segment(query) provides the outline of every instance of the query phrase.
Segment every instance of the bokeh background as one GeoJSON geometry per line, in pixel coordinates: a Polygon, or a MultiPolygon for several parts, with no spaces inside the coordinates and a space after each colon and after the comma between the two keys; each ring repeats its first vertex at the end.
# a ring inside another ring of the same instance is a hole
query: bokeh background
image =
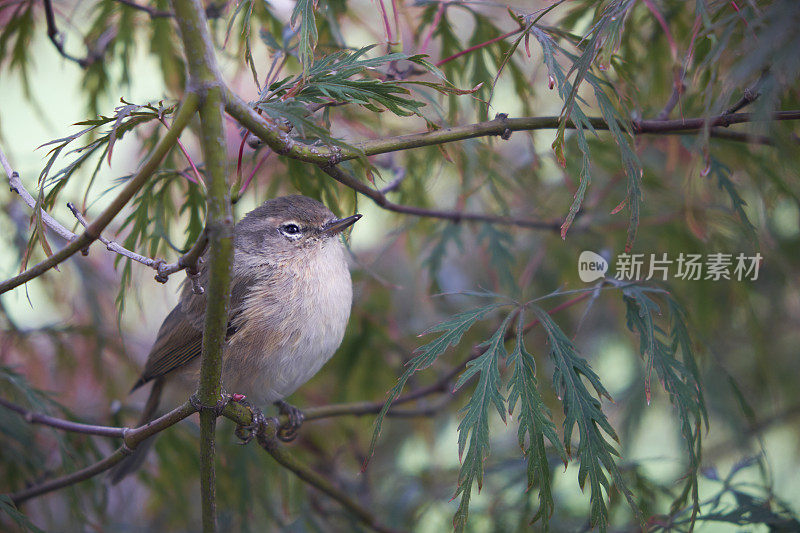
{"type": "MultiPolygon", "coordinates": [[[[760,253],[764,258],[757,280],[679,281],[661,285],[687,310],[710,424],[702,429],[701,531],[790,531],[799,502],[800,234],[797,127],[787,122],[738,126],[737,131],[774,138],[774,146],[705,138],[702,134],[637,137],[634,146],[643,168],[644,203],[634,252],[676,257],[681,253],[760,253]],[[726,165],[725,181],[708,167],[726,165]]],[[[613,136],[587,134],[593,172],[582,213],[564,240],[557,231],[424,219],[389,213],[311,169],[272,154],[235,208],[237,219],[270,196],[300,192],[319,197],[339,213],[360,212],[365,216],[349,237],[355,293],[352,318],[342,347],[324,369],[289,400],[300,407],[384,399],[429,327],[483,301],[462,291],[491,290],[519,301],[588,287],[578,278],[578,254],[589,249],[613,258],[624,250],[628,227],[627,213],[610,214],[626,195],[627,183],[613,136]]],[[[139,264],[127,268],[96,242],[87,257],[76,256],[44,276],[0,297],[0,393],[6,398],[57,414],[111,426],[133,423],[147,393],[126,394],[141,369],[158,326],[175,303],[182,274],[161,285],[139,264]]],[[[107,28],[132,36],[87,71],[60,56],[46,35],[41,8],[32,6],[32,32],[24,41],[25,68],[14,62],[17,52],[7,44],[0,62],[0,146],[31,192],[48,158],[45,143],[78,132],[77,122],[112,113],[121,98],[135,103],[174,101],[183,87],[178,42],[166,19],[155,21],[114,1],[96,2],[54,2],[66,47],[80,54],[89,38],[107,28]]],[[[753,112],[798,108],[796,32],[786,27],[799,16],[792,2],[711,2],[691,60],[687,59],[701,3],[653,2],[670,29],[669,39],[646,1],[629,9],[620,43],[610,43],[611,64],[597,66],[624,117],[654,117],[671,95],[675,70],[687,64],[686,90],[672,117],[718,114],[768,71],[753,112]]],[[[369,467],[363,472],[375,415],[331,418],[306,424],[291,450],[372,510],[384,522],[405,530],[439,532],[452,527],[459,463],[457,427],[473,391],[472,385],[424,398],[417,405],[427,416],[387,419],[369,467]]],[[[553,154],[554,130],[514,133],[510,140],[479,139],[373,157],[378,187],[402,179],[390,197],[399,203],[502,214],[560,223],[570,208],[580,175],[581,153],[574,134],[567,131],[564,169],[553,154]]],[[[625,304],[617,290],[553,315],[615,399],[601,404],[620,439],[620,468],[647,516],[666,515],[688,467],[677,413],[654,376],[652,402],[645,401],[645,373],[637,336],[626,328],[625,304]]],[[[22,511],[42,530],[194,531],[199,528],[197,426],[194,418],[164,433],[141,475],[111,488],[100,478],[27,503],[22,511]]],[[[238,446],[229,422],[218,429],[218,501],[221,530],[329,531],[361,527],[335,503],[283,470],[255,445],[238,446]]],[[[486,83],[473,95],[447,96],[420,90],[424,118],[439,124],[465,124],[496,115],[559,115],[564,102],[550,85],[541,49],[531,40],[529,57],[522,44],[489,93],[511,39],[443,65],[447,78],[462,89],[486,83]]],[[[0,493],[79,468],[112,451],[116,443],[30,425],[0,409],[0,493]]],[[[454,1],[432,32],[439,3],[398,1],[393,50],[417,54],[432,30],[427,52],[434,62],[516,28],[504,4],[454,1]]],[[[525,464],[517,442],[517,422],[491,414],[491,449],[482,490],[472,492],[469,531],[529,530],[537,504],[537,488],[526,491],[525,464]]],[[[72,177],[49,212],[68,227],[75,226],[65,201],[81,205],[90,220],[112,198],[121,178],[135,171],[158,129],[148,126],[117,141],[111,163],[93,161],[72,177]]],[[[386,36],[379,1],[320,2],[318,53],[377,44],[384,54],[386,36]]],[[[184,178],[172,176],[148,193],[170,199],[166,208],[154,208],[139,252],[174,260],[189,241],[190,210],[178,210],[196,192],[184,178]]],[[[426,120],[344,106],[330,111],[332,135],[348,141],[425,131],[426,120]]],[[[550,527],[557,532],[588,529],[589,495],[578,487],[578,462],[563,463],[551,455],[555,508],[550,527]]],[[[30,209],[5,188],[0,193],[0,276],[16,275],[30,235],[30,209]]],[[[263,79],[278,52],[258,35],[266,31],[292,42],[291,1],[276,1],[255,6],[251,24],[253,64],[263,79]]],[[[494,332],[504,315],[501,311],[476,324],[457,346],[408,382],[406,391],[437,381],[494,332]]],[[[243,57],[241,17],[217,57],[229,85],[246,100],[259,96],[243,57]]],[[[583,36],[601,15],[605,2],[579,1],[553,9],[540,24],[583,36]]],[[[560,430],[563,417],[542,329],[526,336],[526,346],[536,359],[540,390],[560,430]]],[[[637,529],[622,497],[611,492],[611,530],[637,529]]],[[[232,173],[241,139],[239,128],[230,120],[226,127],[232,173]]],[[[234,2],[211,25],[221,48],[234,2]]],[[[7,2],[0,12],[4,32],[24,2],[7,2]]],[[[244,167],[254,169],[266,152],[245,147],[244,167]]],[[[196,137],[181,137],[194,161],[203,161],[196,137]]],[[[598,115],[596,96],[583,88],[586,115],[598,115]]],[[[515,13],[531,13],[553,2],[510,6],[515,13]]],[[[110,238],[136,206],[129,207],[106,234],[110,238]]],[[[295,57],[283,65],[285,76],[300,71],[295,57]]],[[[176,151],[164,166],[186,167],[176,151]]],[[[569,299],[565,296],[541,302],[547,310],[569,299]]],[[[36,247],[30,263],[45,257],[36,247]]],[[[567,50],[581,50],[566,36],[567,50]]]]}

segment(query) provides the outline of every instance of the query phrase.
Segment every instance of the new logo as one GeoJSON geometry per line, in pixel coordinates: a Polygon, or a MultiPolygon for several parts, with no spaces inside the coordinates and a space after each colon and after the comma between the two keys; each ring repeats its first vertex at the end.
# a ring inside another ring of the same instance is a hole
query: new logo
{"type": "Polygon", "coordinates": [[[608,270],[609,264],[603,257],[596,253],[591,251],[582,251],[579,257],[578,268],[579,278],[586,283],[590,283],[603,277],[608,270]]]}

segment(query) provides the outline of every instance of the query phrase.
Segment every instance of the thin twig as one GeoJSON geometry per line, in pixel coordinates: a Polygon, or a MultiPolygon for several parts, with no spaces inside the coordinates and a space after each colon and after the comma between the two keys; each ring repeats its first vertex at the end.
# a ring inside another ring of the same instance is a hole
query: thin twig
{"type": "MultiPolygon", "coordinates": [[[[44,424],[64,430],[110,437],[124,437],[125,444],[108,457],[97,463],[72,474],[58,478],[10,495],[15,504],[19,504],[30,498],[68,486],[93,477],[111,468],[120,461],[145,439],[171,426],[197,411],[197,405],[189,401],[167,414],[145,425],[133,429],[86,425],[29,412],[23,408],[0,398],[0,404],[24,416],[28,422],[44,424]]],[[[339,502],[369,527],[377,531],[391,531],[376,521],[372,515],[323,477],[298,462],[280,446],[275,436],[275,426],[263,424],[254,430],[259,434],[259,441],[273,458],[300,478],[339,502]]],[[[356,416],[380,412],[384,404],[380,402],[356,402],[308,409],[303,412],[307,421],[345,415],[356,416]]],[[[417,389],[397,398],[393,405],[411,402],[434,393],[448,391],[450,382],[463,370],[470,361],[480,356],[482,351],[478,345],[471,350],[470,356],[449,371],[434,384],[417,389]]],[[[243,426],[251,426],[254,421],[251,412],[236,403],[228,403],[222,411],[223,415],[243,426]]],[[[390,417],[431,416],[439,411],[443,403],[437,405],[415,410],[390,410],[390,417]]],[[[587,292],[549,310],[547,314],[554,314],[590,297],[593,293],[587,292]]],[[[534,320],[524,327],[525,332],[536,326],[540,321],[534,320]]],[[[507,338],[513,337],[513,332],[508,331],[507,338]]]]}
{"type": "Polygon", "coordinates": [[[251,171],[249,175],[238,191],[232,191],[232,202],[235,203],[238,201],[249,186],[252,180],[255,176],[261,167],[273,153],[271,150],[267,149],[265,154],[261,158],[251,171]]]}
{"type": "Polygon", "coordinates": [[[300,462],[282,446],[277,437],[278,424],[262,415],[254,416],[251,410],[235,402],[230,402],[224,408],[223,415],[235,422],[238,426],[249,427],[254,432],[260,445],[282,466],[293,473],[303,481],[325,494],[337,502],[368,528],[383,533],[390,533],[394,531],[380,523],[375,516],[344,491],[336,487],[326,478],[300,462]]]}
{"type": "MultiPolygon", "coordinates": [[[[25,188],[17,172],[12,170],[1,148],[0,151],[0,161],[8,177],[11,191],[16,192],[31,209],[36,209],[37,203],[30,193],[25,188]]],[[[62,225],[46,212],[40,208],[40,215],[43,223],[67,241],[72,241],[78,237],[62,225]]]]}
{"type": "Polygon", "coordinates": [[[751,89],[745,89],[742,97],[725,112],[727,114],[731,114],[735,113],[744,107],[755,101],[761,94],[751,89]]]}
{"type": "Polygon", "coordinates": [[[484,47],[522,32],[525,28],[519,28],[496,37],[463,50],[437,62],[435,65],[439,67],[462,56],[484,47]]]}
{"type": "Polygon", "coordinates": [[[371,530],[383,533],[389,533],[395,531],[390,528],[381,524],[369,510],[363,507],[343,490],[336,487],[326,478],[300,462],[282,446],[279,443],[278,438],[259,439],[259,441],[263,448],[282,466],[302,480],[335,500],[371,530]]]}
{"type": "MultiPolygon", "coordinates": [[[[767,136],[751,134],[747,132],[734,131],[721,128],[711,128],[709,132],[711,137],[721,140],[727,140],[752,144],[756,144],[768,146],[773,146],[776,142],[767,136]]],[[[670,133],[670,135],[680,135],[680,132],[670,133]]]]}
{"type": "MultiPolygon", "coordinates": [[[[115,0],[119,3],[134,9],[148,14],[151,19],[162,18],[174,18],[175,14],[170,11],[159,10],[155,8],[136,3],[132,0],[115,0]]],[[[223,15],[225,1],[220,5],[211,2],[205,9],[206,17],[210,19],[218,18],[223,15]]]]}
{"type": "Polygon", "coordinates": [[[679,73],[675,78],[673,82],[673,89],[669,99],[662,110],[657,116],[657,120],[666,120],[674,108],[680,101],[680,99],[686,88],[684,83],[685,73],[685,69],[682,68],[679,73]]]}
{"type": "Polygon", "coordinates": [[[429,30],[425,37],[421,46],[418,53],[424,54],[426,53],[430,42],[432,37],[439,25],[443,16],[447,6],[447,2],[442,2],[439,6],[432,22],[429,30]]]}
{"type": "MultiPolygon", "coordinates": [[[[97,239],[104,244],[108,250],[140,263],[156,270],[155,281],[166,283],[170,275],[180,271],[186,269],[187,275],[191,280],[194,294],[203,294],[203,289],[197,278],[198,266],[199,261],[207,246],[207,229],[204,228],[197,240],[190,249],[173,263],[167,263],[161,259],[152,259],[133,252],[123,247],[114,241],[110,241],[100,235],[97,239]]],[[[87,228],[89,224],[74,204],[68,201],[67,206],[72,212],[78,221],[83,227],[87,228]]]]}
{"type": "Polygon", "coordinates": [[[61,56],[78,64],[81,68],[86,69],[97,61],[101,60],[116,36],[116,27],[110,27],[98,37],[98,39],[93,43],[92,48],[88,50],[85,58],[80,58],[72,55],[67,52],[64,47],[64,35],[58,31],[52,4],[52,0],[43,0],[43,5],[45,13],[47,30],[48,37],[61,56]]]}
{"type": "Polygon", "coordinates": [[[80,65],[82,68],[86,68],[85,60],[72,55],[66,52],[63,45],[64,41],[63,35],[59,32],[56,24],[55,17],[51,0],[43,0],[43,5],[46,19],[47,33],[48,37],[61,56],[80,65]]]}
{"type": "Polygon", "coordinates": [[[124,437],[127,428],[92,425],[74,422],[31,411],[19,405],[0,397],[0,405],[21,415],[28,423],[45,425],[66,431],[108,437],[124,437]]]}
{"type": "Polygon", "coordinates": [[[199,103],[199,98],[195,92],[187,92],[174,120],[172,128],[159,140],[154,149],[137,174],[131,178],[120,192],[94,222],[89,225],[83,233],[73,240],[66,246],[43,261],[25,271],[20,274],[0,283],[0,294],[8,291],[41,275],[73,255],[89,246],[100,234],[141,188],[160,164],[163,159],[172,147],[180,133],[194,115],[199,103]]]}
{"type": "Polygon", "coordinates": [[[163,11],[152,7],[139,4],[131,0],[115,0],[119,3],[140,11],[147,13],[151,19],[160,18],[170,18],[174,17],[174,13],[167,11],[163,11]]]}
{"type": "MultiPolygon", "coordinates": [[[[201,186],[205,192],[205,185],[204,181],[195,164],[185,148],[179,138],[178,138],[176,142],[179,148],[192,169],[194,175],[194,179],[190,180],[201,186]]],[[[162,116],[158,119],[164,127],[168,130],[170,128],[162,116]]]]}
{"type": "MultiPolygon", "coordinates": [[[[361,416],[379,413],[384,406],[384,402],[349,402],[351,403],[334,404],[309,408],[302,410],[305,422],[309,422],[328,418],[344,416],[361,416]]],[[[387,417],[402,418],[429,417],[439,413],[444,404],[449,402],[449,397],[446,402],[440,402],[434,405],[413,409],[390,409],[387,413],[387,417]]],[[[444,384],[433,388],[426,387],[422,394],[416,391],[400,397],[393,402],[393,406],[402,403],[407,403],[438,392],[446,392],[448,386],[444,384]]],[[[279,419],[282,424],[289,421],[288,416],[282,414],[279,419]]]]}
{"type": "Polygon", "coordinates": [[[727,114],[732,114],[737,112],[757,99],[760,95],[759,89],[764,80],[766,79],[769,74],[769,70],[764,70],[757,81],[752,85],[754,86],[745,89],[741,98],[724,112],[727,114]]]}
{"type": "Polygon", "coordinates": [[[754,420],[750,422],[744,427],[742,432],[737,432],[733,441],[727,440],[721,441],[710,447],[704,448],[704,455],[708,457],[714,457],[722,453],[728,453],[732,451],[738,451],[749,442],[749,439],[762,433],[777,424],[786,423],[795,418],[800,417],[800,404],[796,404],[787,407],[768,416],[760,420],[754,420]]]}
{"type": "MultiPolygon", "coordinates": [[[[156,280],[164,284],[170,275],[186,268],[188,275],[192,278],[193,288],[197,294],[202,294],[202,288],[191,275],[197,273],[198,260],[205,250],[207,243],[206,231],[204,230],[198,240],[187,253],[182,256],[174,263],[167,264],[164,260],[145,257],[99,235],[97,239],[103,243],[108,250],[140,263],[156,270],[156,280]]],[[[36,201],[24,186],[17,172],[13,170],[1,148],[0,150],[0,161],[8,177],[10,189],[18,194],[31,209],[36,209],[36,201]]],[[[42,222],[60,236],[69,242],[79,237],[62,225],[44,210],[40,210],[42,222]]],[[[89,224],[74,204],[67,202],[67,206],[82,226],[88,228],[89,224]]]]}
{"type": "Polygon", "coordinates": [[[14,504],[18,505],[32,498],[73,485],[96,476],[108,470],[128,456],[141,442],[188,417],[198,410],[189,401],[166,414],[142,426],[133,429],[123,428],[105,428],[109,430],[122,430],[122,435],[103,435],[107,436],[122,436],[124,440],[123,445],[109,456],[94,464],[70,474],[47,481],[8,495],[14,504]]]}
{"type": "Polygon", "coordinates": [[[512,225],[537,229],[543,229],[553,231],[559,231],[561,221],[545,221],[456,211],[435,210],[399,204],[389,201],[381,191],[371,188],[337,166],[331,165],[321,166],[322,170],[334,179],[371,199],[382,208],[386,210],[415,216],[444,219],[459,222],[465,221],[474,222],[484,222],[505,225],[512,225]]]}
{"type": "MultiPolygon", "coordinates": [[[[98,235],[98,240],[104,244],[108,250],[128,258],[149,267],[157,269],[157,265],[158,261],[141,255],[126,249],[117,243],[109,240],[101,235],[98,235]]],[[[73,214],[82,227],[87,228],[89,224],[76,206],[68,201],[67,206],[73,214]]]]}
{"type": "Polygon", "coordinates": [[[381,194],[387,194],[394,191],[399,188],[399,187],[408,175],[407,170],[403,167],[397,167],[396,170],[397,175],[395,179],[382,188],[380,190],[381,194]]]}

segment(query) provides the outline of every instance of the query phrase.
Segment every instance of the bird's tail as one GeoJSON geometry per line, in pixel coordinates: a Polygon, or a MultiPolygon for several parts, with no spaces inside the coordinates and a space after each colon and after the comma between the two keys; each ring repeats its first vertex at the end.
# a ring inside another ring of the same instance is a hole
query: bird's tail
{"type": "MultiPolygon", "coordinates": [[[[109,479],[112,484],[117,484],[127,476],[140,468],[144,462],[147,454],[154,442],[156,435],[141,442],[135,449],[132,454],[126,457],[112,468],[108,475],[109,479]]],[[[164,383],[164,378],[157,378],[153,383],[150,394],[138,423],[137,427],[141,426],[155,419],[159,416],[158,408],[164,383]]]]}

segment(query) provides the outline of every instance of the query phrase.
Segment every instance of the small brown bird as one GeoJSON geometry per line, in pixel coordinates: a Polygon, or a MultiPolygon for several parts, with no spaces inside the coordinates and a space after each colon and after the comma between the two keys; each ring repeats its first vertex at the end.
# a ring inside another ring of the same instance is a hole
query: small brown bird
{"type": "MultiPolygon", "coordinates": [[[[222,382],[227,391],[243,394],[256,405],[264,406],[283,399],[315,375],[336,350],[343,339],[352,304],[352,285],[340,233],[362,217],[358,214],[338,220],[324,204],[307,197],[297,195],[272,199],[249,213],[235,226],[231,294],[227,338],[223,353],[222,382]]],[[[194,293],[188,279],[182,286],[180,301],[163,322],[141,377],[132,390],[152,381],[152,388],[139,425],[155,419],[167,410],[158,407],[174,408],[196,390],[199,374],[206,295],[194,293]]],[[[110,477],[114,484],[140,466],[153,439],[149,439],[112,470],[110,477]]],[[[208,268],[201,266],[200,282],[205,288],[208,280],[208,268]]]]}

